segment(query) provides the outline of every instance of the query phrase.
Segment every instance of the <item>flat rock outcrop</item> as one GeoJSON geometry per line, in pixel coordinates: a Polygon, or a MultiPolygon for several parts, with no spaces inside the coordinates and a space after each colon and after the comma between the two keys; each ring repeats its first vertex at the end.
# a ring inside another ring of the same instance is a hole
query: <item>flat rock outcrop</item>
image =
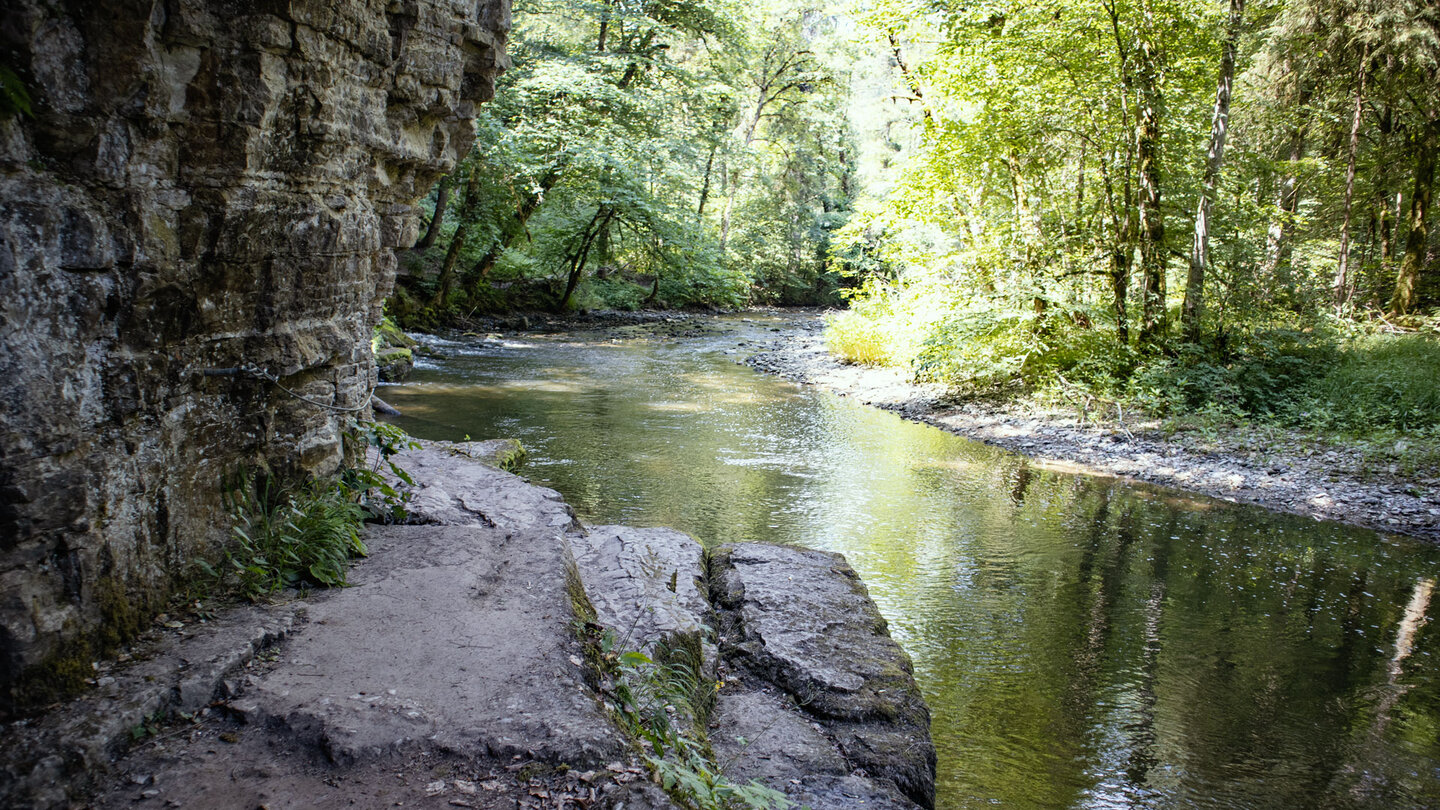
{"type": "Polygon", "coordinates": [[[352,587],[313,592],[276,605],[243,607],[184,629],[158,645],[154,658],[118,672],[104,687],[48,716],[10,725],[0,747],[0,805],[57,808],[88,800],[98,808],[185,806],[205,810],[332,806],[481,807],[551,806],[567,797],[586,807],[674,810],[674,802],[651,783],[639,747],[616,726],[604,704],[614,696],[595,681],[614,676],[594,670],[575,608],[591,609],[624,650],[654,651],[663,642],[700,650],[701,684],[724,682],[712,702],[682,719],[705,731],[732,783],[762,782],[817,810],[933,806],[934,757],[926,710],[901,652],[858,579],[838,554],[742,543],[710,556],[694,538],[666,528],[582,527],[558,494],[472,458],[488,445],[427,443],[395,457],[413,478],[415,525],[371,526],[365,532],[371,555],[351,569],[352,587]]]}
{"type": "Polygon", "coordinates": [[[888,634],[887,626],[860,579],[839,554],[791,547],[746,543],[722,546],[713,553],[710,568],[712,598],[716,609],[722,659],[738,673],[736,688],[721,690],[715,720],[723,731],[713,742],[721,758],[737,762],[739,775],[786,787],[796,800],[826,807],[934,805],[935,751],[929,735],[929,711],[914,680],[911,660],[888,634]]]}
{"type": "Polygon", "coordinates": [[[664,528],[645,529],[620,526],[598,526],[571,538],[578,571],[600,622],[613,629],[624,648],[650,652],[656,643],[681,635],[704,636],[708,644],[710,606],[707,596],[705,550],[696,540],[681,532],[664,528]]]}
{"type": "Polygon", "coordinates": [[[204,0],[71,3],[19,0],[5,4],[0,52],[31,98],[33,114],[0,118],[0,480],[0,713],[51,698],[56,684],[77,682],[100,653],[145,627],[195,557],[212,556],[227,540],[222,482],[243,471],[326,472],[339,465],[346,420],[363,411],[376,379],[370,340],[396,269],[395,247],[410,245],[416,230],[413,203],[470,148],[476,105],[493,95],[493,80],[504,66],[508,0],[287,0],[255,4],[204,0]]]}

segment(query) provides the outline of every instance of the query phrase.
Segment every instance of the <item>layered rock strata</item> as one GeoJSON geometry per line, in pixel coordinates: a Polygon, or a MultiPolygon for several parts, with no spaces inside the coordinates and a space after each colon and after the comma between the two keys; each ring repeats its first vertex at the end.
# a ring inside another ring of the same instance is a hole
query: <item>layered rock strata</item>
{"type": "Polygon", "coordinates": [[[346,421],[364,410],[375,380],[370,338],[395,272],[394,248],[414,239],[413,203],[470,148],[476,104],[489,98],[504,61],[508,0],[288,0],[250,5],[204,0],[134,0],[89,4],[20,0],[7,5],[0,31],[0,64],[20,78],[34,111],[0,120],[0,691],[0,712],[49,697],[49,687],[87,677],[93,655],[144,626],[195,557],[213,556],[228,537],[221,496],[226,480],[243,471],[324,472],[341,462],[346,421]]]}

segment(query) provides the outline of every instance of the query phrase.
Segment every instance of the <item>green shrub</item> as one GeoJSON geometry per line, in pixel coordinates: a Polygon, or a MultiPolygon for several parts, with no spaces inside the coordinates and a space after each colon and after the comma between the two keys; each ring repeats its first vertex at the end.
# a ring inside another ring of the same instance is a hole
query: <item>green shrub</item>
{"type": "Polygon", "coordinates": [[[642,307],[650,293],[649,289],[621,278],[609,277],[603,279],[597,278],[588,278],[582,282],[573,296],[571,304],[575,310],[595,310],[600,309],[634,311],[642,307]]]}
{"type": "Polygon", "coordinates": [[[1172,416],[1195,412],[1266,418],[1290,411],[1304,394],[1304,389],[1318,370],[1330,366],[1338,355],[1337,335],[1327,329],[1274,327],[1234,336],[1223,352],[1184,344],[1173,357],[1156,357],[1138,368],[1129,382],[1130,397],[1155,416],[1172,416]]]}
{"type": "Polygon", "coordinates": [[[1061,381],[1108,396],[1121,388],[1139,359],[1133,349],[1118,342],[1112,330],[1094,328],[1088,313],[1051,309],[1041,314],[1031,310],[968,307],[935,324],[915,358],[913,368],[918,379],[945,383],[958,391],[976,393],[998,390],[1014,385],[1033,390],[1055,386],[1061,381]]]}
{"type": "Polygon", "coordinates": [[[267,478],[261,483],[244,482],[229,494],[235,547],[228,555],[231,569],[238,577],[241,590],[253,598],[287,587],[310,583],[326,586],[346,585],[350,559],[368,553],[358,534],[366,512],[354,499],[351,490],[338,480],[331,482],[316,481],[292,491],[274,492],[267,478]]]}
{"type": "Polygon", "coordinates": [[[359,532],[366,518],[389,522],[404,520],[407,495],[398,490],[396,481],[413,485],[413,479],[392,460],[402,449],[420,446],[399,428],[383,423],[354,421],[345,437],[350,458],[360,457],[362,465],[344,468],[336,477],[287,488],[278,486],[270,476],[243,477],[229,487],[225,496],[232,522],[232,548],[226,553],[227,563],[218,571],[204,562],[199,565],[222,582],[233,574],[241,591],[253,599],[283,588],[309,584],[334,587],[346,585],[351,559],[368,554],[359,532]],[[364,463],[368,450],[373,450],[373,461],[368,467],[364,463]]]}
{"type": "Polygon", "coordinates": [[[824,342],[830,352],[848,362],[865,365],[880,366],[888,364],[892,359],[891,350],[882,327],[878,321],[857,310],[850,310],[828,314],[825,319],[824,342]]]}
{"type": "Polygon", "coordinates": [[[1433,429],[1440,425],[1440,339],[1423,335],[1377,335],[1351,341],[1326,373],[1316,376],[1304,387],[1303,395],[1287,412],[1288,419],[1297,425],[1356,433],[1382,428],[1405,430],[1433,429]]]}

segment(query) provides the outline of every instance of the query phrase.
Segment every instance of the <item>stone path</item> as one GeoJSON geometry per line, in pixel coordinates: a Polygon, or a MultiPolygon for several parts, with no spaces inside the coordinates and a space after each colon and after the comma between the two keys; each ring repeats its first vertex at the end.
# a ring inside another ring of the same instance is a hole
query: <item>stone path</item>
{"type": "Polygon", "coordinates": [[[674,810],[672,800],[651,783],[639,749],[609,719],[576,633],[576,600],[590,604],[628,649],[648,649],[661,639],[687,633],[704,644],[704,677],[728,681],[708,728],[739,782],[758,778],[817,808],[910,807],[933,804],[934,755],[924,708],[904,654],[889,638],[863,587],[838,555],[746,545],[726,551],[725,560],[765,558],[773,570],[761,578],[724,563],[733,617],[722,624],[747,640],[746,657],[726,660],[713,641],[710,559],[693,539],[674,530],[581,526],[558,494],[476,461],[486,445],[436,443],[396,458],[416,480],[410,514],[427,524],[368,528],[370,556],[351,569],[351,588],[318,591],[279,605],[240,607],[171,633],[152,649],[154,657],[106,676],[94,692],[46,716],[10,726],[0,747],[0,804],[7,807],[190,808],[209,810],[352,807],[598,808],[674,810]],[[816,610],[844,613],[824,626],[826,645],[799,656],[791,641],[770,655],[762,635],[779,639],[784,624],[813,634],[816,610]],[[789,661],[783,679],[754,661],[789,661]],[[885,712],[873,712],[877,689],[890,689],[885,712]],[[759,610],[746,592],[780,604],[759,610]]]}

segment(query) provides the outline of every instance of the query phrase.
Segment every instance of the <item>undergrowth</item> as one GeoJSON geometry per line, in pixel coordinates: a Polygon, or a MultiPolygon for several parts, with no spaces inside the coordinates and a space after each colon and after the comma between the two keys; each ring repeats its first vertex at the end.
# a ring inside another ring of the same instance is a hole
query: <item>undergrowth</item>
{"type": "Polygon", "coordinates": [[[283,588],[310,585],[339,587],[347,585],[351,561],[368,553],[359,533],[366,519],[392,522],[404,519],[407,495],[398,490],[392,480],[413,484],[411,477],[392,460],[403,448],[418,446],[398,428],[378,422],[353,422],[345,440],[361,464],[345,467],[335,476],[287,486],[267,474],[241,475],[226,488],[225,500],[232,522],[232,544],[219,568],[201,562],[200,567],[214,579],[225,584],[233,582],[244,595],[255,599],[283,588]],[[388,470],[393,480],[381,471],[388,470]]]}
{"type": "Polygon", "coordinates": [[[364,557],[368,552],[358,533],[365,513],[343,482],[313,481],[292,490],[278,490],[268,477],[257,482],[244,481],[229,495],[234,547],[228,554],[229,566],[243,592],[252,598],[308,582],[324,586],[345,586],[351,557],[364,557]]]}
{"type": "Polygon", "coordinates": [[[1103,400],[1128,411],[1184,425],[1263,424],[1355,442],[1430,447],[1440,440],[1440,348],[1434,324],[1422,321],[1412,333],[1395,333],[1387,327],[1323,317],[1302,318],[1291,313],[1256,316],[1196,345],[1171,340],[1165,351],[1118,340],[1108,313],[1053,305],[1029,307],[988,300],[961,302],[930,292],[871,291],[854,302],[852,309],[827,319],[826,342],[832,352],[849,361],[907,367],[916,380],[946,384],[957,399],[1030,397],[1071,402],[1103,400]]]}
{"type": "Polygon", "coordinates": [[[599,624],[574,568],[568,572],[567,584],[575,613],[577,633],[585,649],[591,681],[617,724],[635,744],[657,783],[681,806],[697,810],[784,810],[794,806],[782,793],[754,781],[739,785],[728,778],[709,744],[706,731],[718,686],[704,677],[701,640],[698,634],[676,634],[655,645],[650,654],[626,648],[630,640],[599,624]]]}

